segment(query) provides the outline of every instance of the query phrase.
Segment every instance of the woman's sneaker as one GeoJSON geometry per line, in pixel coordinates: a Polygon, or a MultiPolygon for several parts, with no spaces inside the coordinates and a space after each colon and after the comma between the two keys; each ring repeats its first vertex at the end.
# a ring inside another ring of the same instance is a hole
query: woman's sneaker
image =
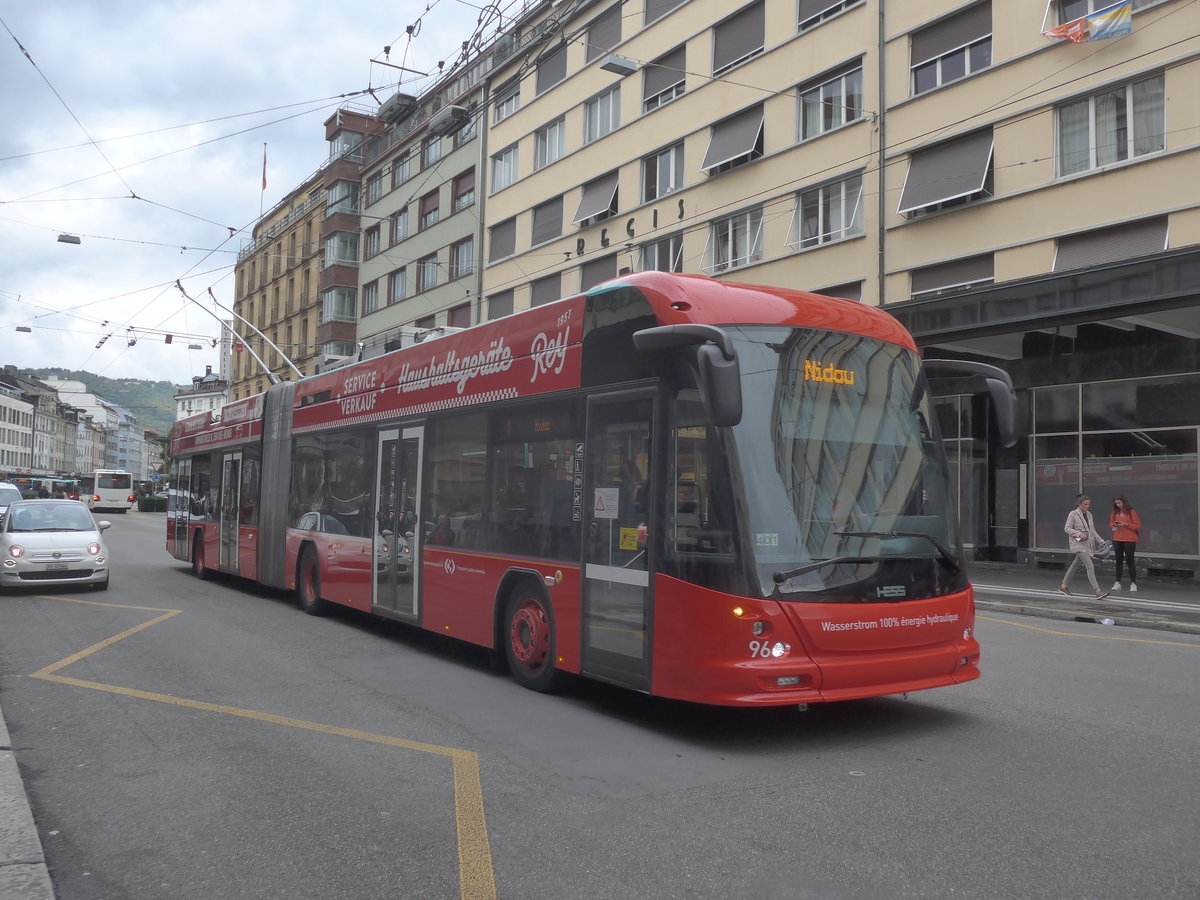
{"type": "Polygon", "coordinates": [[[1137,592],[1138,590],[1136,583],[1131,582],[1130,589],[1131,592],[1137,592]]]}
{"type": "MultiPolygon", "coordinates": [[[[1121,591],[1121,585],[1119,581],[1115,581],[1110,591],[1121,591]]],[[[1136,590],[1136,586],[1132,589],[1136,590]]]]}

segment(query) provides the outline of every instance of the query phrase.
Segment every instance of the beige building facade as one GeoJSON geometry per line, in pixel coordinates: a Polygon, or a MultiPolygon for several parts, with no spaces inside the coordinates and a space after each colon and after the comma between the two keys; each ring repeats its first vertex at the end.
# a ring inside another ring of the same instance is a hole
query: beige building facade
{"type": "MultiPolygon", "coordinates": [[[[1110,5],[1106,0],[750,0],[549,0],[527,3],[513,25],[420,96],[398,95],[356,121],[363,152],[324,202],[358,206],[321,233],[344,232],[338,303],[325,303],[317,347],[345,356],[385,352],[406,332],[469,325],[580,292],[629,271],[656,269],[810,290],[886,307],[912,332],[926,356],[974,359],[1005,367],[1017,385],[1023,440],[1007,449],[992,434],[986,400],[955,381],[935,382],[942,433],[959,487],[958,516],[976,557],[1057,565],[1064,557],[1062,521],[1079,491],[1092,493],[1102,511],[1121,493],[1150,521],[1139,550],[1151,570],[1200,570],[1200,406],[1200,192],[1194,177],[1200,158],[1200,5],[1181,0],[1133,0],[1115,35],[1074,43],[1042,32],[1087,15],[1110,5]]],[[[262,310],[274,282],[260,272],[238,288],[262,310]]],[[[264,218],[254,251],[265,254],[272,225],[264,218]]],[[[327,124],[327,139],[352,143],[327,124]]]]}

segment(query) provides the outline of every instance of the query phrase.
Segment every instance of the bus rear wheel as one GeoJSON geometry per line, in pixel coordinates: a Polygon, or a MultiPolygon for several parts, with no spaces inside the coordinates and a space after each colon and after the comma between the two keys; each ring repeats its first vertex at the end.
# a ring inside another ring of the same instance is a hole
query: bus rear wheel
{"type": "Polygon", "coordinates": [[[506,609],[503,639],[509,670],[514,680],[523,687],[540,692],[549,692],[557,686],[558,676],[554,661],[555,642],[552,616],[549,604],[543,594],[526,583],[517,587],[509,597],[506,609]]]}
{"type": "Polygon", "coordinates": [[[193,540],[192,569],[193,574],[200,580],[208,580],[210,576],[210,570],[206,567],[204,543],[202,534],[197,534],[193,540]]]}
{"type": "Polygon", "coordinates": [[[316,554],[310,546],[302,551],[297,567],[296,592],[298,606],[307,614],[317,616],[324,615],[328,610],[329,603],[320,597],[320,571],[316,554]]]}

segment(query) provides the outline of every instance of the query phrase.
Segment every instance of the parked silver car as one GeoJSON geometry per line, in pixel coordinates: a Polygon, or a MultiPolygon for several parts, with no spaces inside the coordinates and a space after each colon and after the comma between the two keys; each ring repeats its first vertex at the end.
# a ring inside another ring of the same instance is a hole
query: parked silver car
{"type": "Polygon", "coordinates": [[[110,580],[110,556],[101,533],[112,525],[107,521],[96,521],[84,503],[79,501],[51,499],[13,501],[0,521],[0,591],[18,587],[45,587],[78,584],[91,585],[94,590],[107,590],[110,580]]]}

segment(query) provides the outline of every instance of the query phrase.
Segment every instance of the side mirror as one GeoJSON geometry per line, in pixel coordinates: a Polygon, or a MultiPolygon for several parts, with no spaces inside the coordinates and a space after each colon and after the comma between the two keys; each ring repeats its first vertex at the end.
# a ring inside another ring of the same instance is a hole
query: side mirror
{"type": "Polygon", "coordinates": [[[102,532],[107,529],[111,527],[111,522],[107,520],[101,520],[96,523],[98,530],[102,532]]]}
{"type": "Polygon", "coordinates": [[[742,415],[742,401],[739,362],[733,342],[728,333],[716,326],[703,324],[691,323],[643,329],[633,334],[634,347],[642,351],[695,348],[695,357],[700,377],[700,386],[714,424],[718,426],[733,426],[740,422],[742,415]]]}

